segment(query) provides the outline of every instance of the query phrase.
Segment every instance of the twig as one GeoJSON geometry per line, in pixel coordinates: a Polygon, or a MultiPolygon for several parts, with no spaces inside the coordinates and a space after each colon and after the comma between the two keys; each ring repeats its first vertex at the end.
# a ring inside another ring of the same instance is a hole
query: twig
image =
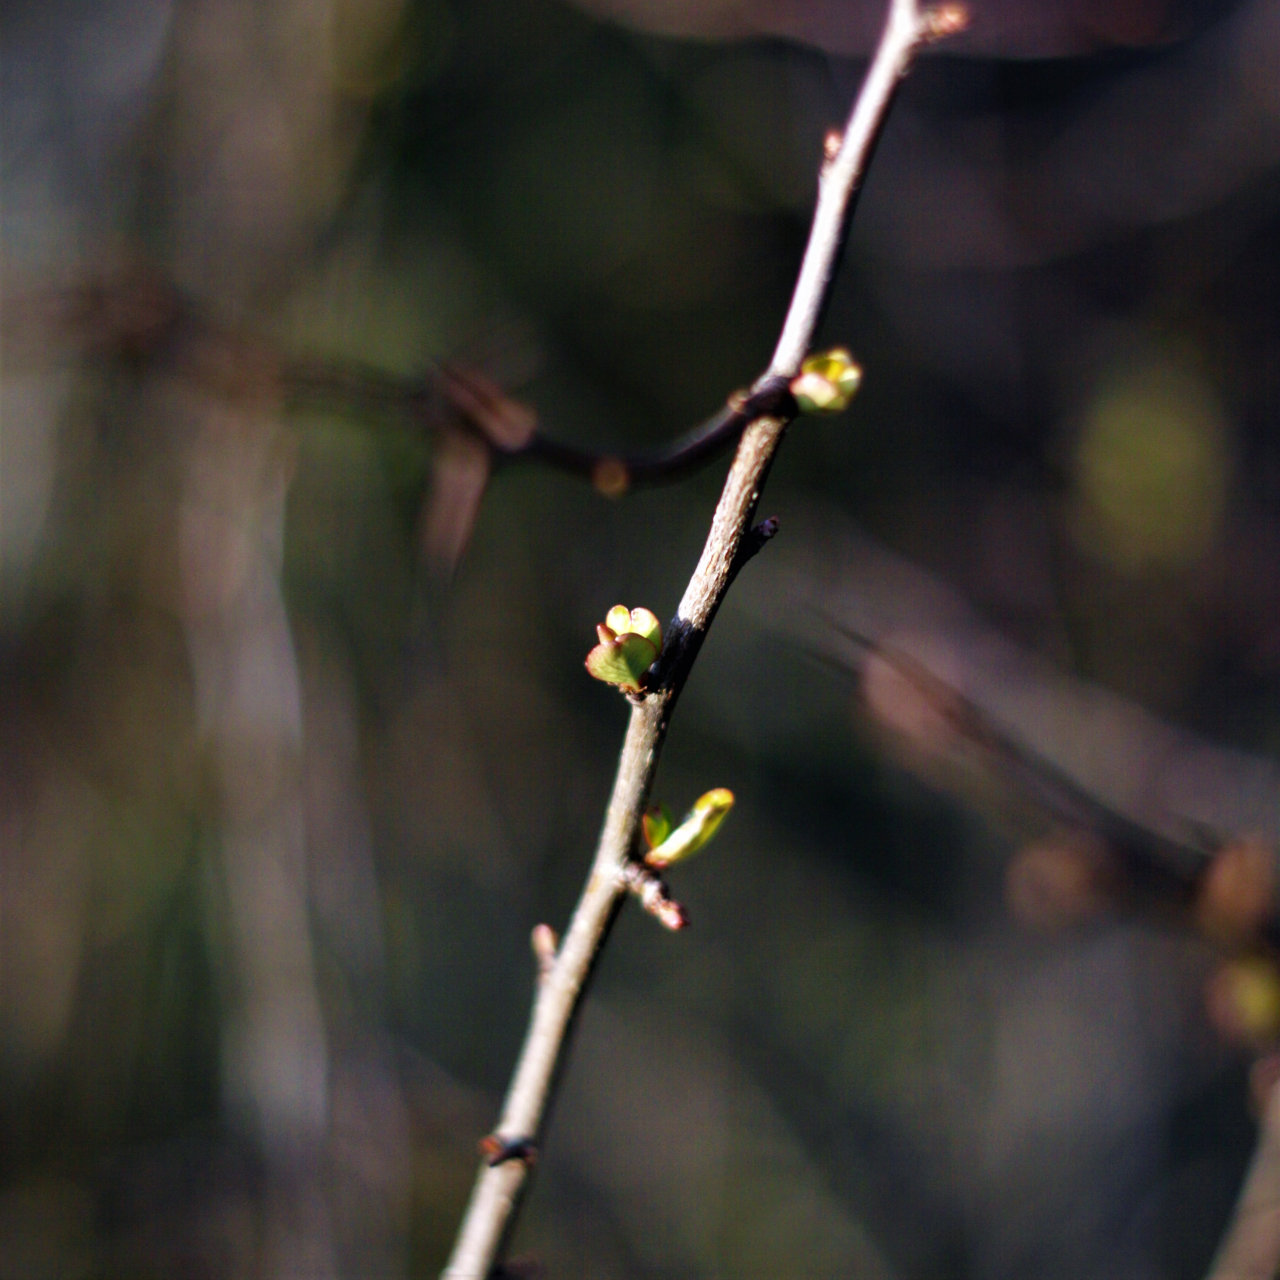
{"type": "Polygon", "coordinates": [[[1258,908],[1239,920],[1212,909],[1211,877],[1223,857],[1245,845],[1242,835],[1191,824],[1183,837],[1172,835],[1129,815],[1085,786],[1054,760],[1026,744],[973,701],[907,653],[862,634],[833,619],[830,625],[851,646],[848,658],[823,658],[844,671],[850,663],[865,680],[868,659],[883,662],[927,705],[956,740],[975,754],[987,769],[1065,830],[1089,834],[1104,849],[1109,868],[1107,896],[1123,897],[1129,909],[1167,918],[1201,933],[1227,951],[1261,947],[1280,958],[1280,917],[1270,905],[1270,883],[1267,877],[1249,895],[1251,907],[1256,899],[1258,908]]]}
{"type": "Polygon", "coordinates": [[[392,373],[361,360],[292,356],[258,335],[223,323],[194,298],[149,267],[135,267],[129,272],[93,278],[69,289],[39,291],[7,300],[0,344],[7,366],[26,368],[48,360],[50,351],[108,354],[128,361],[160,363],[210,394],[235,397],[247,385],[270,386],[289,407],[402,423],[417,432],[447,423],[481,444],[495,464],[529,460],[586,479],[607,496],[617,496],[634,487],[677,480],[731,447],[751,420],[769,412],[792,412],[787,378],[761,377],[750,392],[737,392],[714,414],[669,443],[642,452],[608,451],[572,445],[545,434],[531,408],[505,393],[479,373],[448,362],[434,363],[415,375],[392,373]]]}
{"type": "MultiPolygon", "coordinates": [[[[627,889],[624,877],[675,702],[734,572],[764,481],[788,420],[781,411],[755,418],[745,427],[701,556],[669,631],[647,695],[633,705],[601,836],[588,879],[554,965],[539,987],[526,1037],[495,1135],[499,1142],[528,1141],[536,1148],[558,1074],[563,1066],[568,1035],[594,965],[627,889]]],[[[817,207],[792,302],[771,364],[755,390],[779,378],[794,378],[811,343],[827,297],[855,196],[895,91],[920,46],[964,24],[958,5],[922,12],[915,0],[891,0],[887,22],[838,150],[824,163],[817,207]]],[[[514,1225],[530,1169],[527,1161],[515,1159],[482,1167],[444,1275],[447,1280],[483,1280],[492,1270],[514,1225]]]]}

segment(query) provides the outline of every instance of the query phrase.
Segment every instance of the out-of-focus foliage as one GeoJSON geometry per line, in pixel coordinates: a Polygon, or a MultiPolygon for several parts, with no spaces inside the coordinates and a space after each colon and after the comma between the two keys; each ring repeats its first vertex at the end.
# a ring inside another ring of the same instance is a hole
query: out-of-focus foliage
{"type": "MultiPolygon", "coordinates": [[[[626,708],[582,670],[584,640],[613,599],[642,600],[669,617],[702,542],[720,470],[610,503],[584,483],[530,465],[497,470],[451,582],[427,569],[424,496],[450,440],[380,416],[285,408],[271,372],[277,351],[411,374],[444,357],[472,364],[534,406],[547,433],[608,451],[669,440],[765,365],[802,247],[825,131],[847,112],[866,18],[831,6],[758,6],[749,23],[808,42],[687,43],[608,24],[550,0],[21,3],[0,12],[0,609],[0,1277],[421,1276],[442,1262],[517,1046],[534,977],[529,929],[563,923],[589,862],[626,708]],[[165,330],[141,288],[127,317],[68,326],[56,300],[85,281],[150,274],[180,286],[213,328],[165,330]],[[94,326],[143,336],[104,350],[94,326]]],[[[1235,991],[1265,1012],[1274,995],[1259,970],[1223,970],[1183,921],[1129,917],[1091,876],[1093,852],[1053,833],[988,776],[962,776],[963,805],[922,784],[941,723],[889,682],[857,699],[855,674],[822,661],[832,629],[889,581],[843,532],[854,525],[952,584],[990,623],[1074,681],[1091,681],[1238,753],[1148,750],[1130,702],[1056,701],[1032,682],[1002,706],[1011,727],[1158,823],[1191,818],[1274,841],[1280,820],[1249,768],[1280,744],[1276,266],[1280,139],[1275,6],[1020,6],[1032,35],[985,39],[979,0],[968,56],[927,56],[908,83],[869,178],[823,338],[856,350],[866,380],[848,415],[794,426],[763,500],[782,532],[744,571],[706,646],[666,746],[662,795],[731,787],[738,807],[708,856],[670,873],[695,927],[670,936],[629,906],[602,961],[517,1247],[564,1276],[1194,1276],[1210,1255],[1251,1141],[1244,1056],[1270,1044],[1255,1029],[1228,1041],[1235,991]],[[1002,63],[1000,49],[1072,58],[1002,63]]],[[[996,648],[959,649],[960,611],[929,612],[895,584],[892,619],[962,685],[996,648]]],[[[451,458],[478,490],[486,466],[451,458]]]]}

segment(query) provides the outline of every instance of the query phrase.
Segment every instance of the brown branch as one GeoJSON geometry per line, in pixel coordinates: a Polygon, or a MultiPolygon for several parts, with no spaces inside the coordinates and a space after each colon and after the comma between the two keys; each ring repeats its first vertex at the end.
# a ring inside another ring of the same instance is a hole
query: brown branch
{"type": "Polygon", "coordinates": [[[721,410],[673,442],[648,452],[612,454],[584,449],[558,442],[537,432],[525,447],[507,452],[507,457],[527,457],[586,478],[611,497],[639,485],[667,482],[681,477],[718,455],[738,440],[746,426],[756,418],[772,413],[795,415],[786,378],[765,376],[751,392],[734,394],[721,410]]]}
{"type": "MultiPolygon", "coordinates": [[[[746,424],[701,556],[670,628],[646,696],[634,702],[600,839],[587,882],[554,965],[538,989],[528,1031],[495,1135],[499,1143],[539,1140],[557,1076],[563,1065],[569,1032],[600,951],[627,890],[625,876],[674,705],[708,629],[737,568],[761,489],[789,419],[779,411],[754,418],[746,424]]],[[[809,347],[828,294],[856,193],[896,88],[920,46],[961,23],[959,8],[922,12],[913,0],[891,0],[888,21],[838,149],[824,166],[810,238],[782,333],[770,367],[756,392],[777,378],[793,379],[809,347]]],[[[491,1273],[513,1228],[530,1171],[527,1160],[510,1160],[482,1167],[444,1275],[451,1280],[479,1280],[491,1273]]]]}
{"type": "Polygon", "coordinates": [[[944,731],[939,747],[958,743],[986,769],[1067,833],[1089,836],[1088,846],[1106,859],[1101,882],[1090,886],[1136,914],[1159,917],[1201,934],[1227,951],[1264,948],[1280,959],[1280,919],[1273,908],[1269,859],[1244,856],[1251,845],[1240,833],[1212,830],[1197,824],[1180,837],[1147,825],[1103,799],[1047,756],[1023,742],[970,699],[908,653],[872,639],[832,620],[832,625],[850,647],[847,659],[832,659],[836,666],[853,668],[866,680],[872,662],[882,663],[898,677],[944,731]]]}
{"type": "Polygon", "coordinates": [[[415,376],[394,374],[362,361],[290,356],[259,337],[219,322],[195,299],[149,267],[135,267],[116,275],[96,278],[69,289],[31,292],[7,298],[0,343],[9,367],[24,367],[48,360],[50,351],[72,351],[141,363],[161,361],[212,394],[233,395],[245,384],[269,378],[283,402],[296,409],[317,408],[358,418],[398,421],[416,430],[448,423],[483,446],[492,462],[534,461],[586,479],[608,496],[617,496],[633,487],[676,480],[730,448],[753,418],[772,412],[794,413],[786,377],[763,375],[752,390],[735,393],[720,410],[672,442],[647,451],[606,451],[568,444],[542,432],[535,412],[475,371],[449,362],[434,363],[415,376]]]}

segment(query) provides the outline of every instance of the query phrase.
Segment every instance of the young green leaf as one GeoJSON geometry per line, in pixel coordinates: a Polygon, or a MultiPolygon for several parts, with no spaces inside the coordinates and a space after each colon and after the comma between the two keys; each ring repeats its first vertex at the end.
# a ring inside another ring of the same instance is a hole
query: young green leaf
{"type": "Polygon", "coordinates": [[[597,624],[598,643],[587,655],[586,668],[594,678],[617,686],[625,692],[638,694],[643,686],[643,676],[659,654],[662,638],[660,621],[650,610],[642,608],[629,609],[623,605],[616,605],[609,610],[604,624],[597,624]]]}
{"type": "Polygon", "coordinates": [[[625,692],[640,693],[642,678],[657,656],[657,647],[638,634],[628,633],[594,647],[587,656],[585,666],[594,678],[617,686],[625,692]]]}
{"type": "Polygon", "coordinates": [[[673,822],[670,812],[664,804],[657,804],[650,808],[642,818],[642,832],[647,850],[652,850],[666,839],[672,830],[673,822]]]}
{"type": "Polygon", "coordinates": [[[606,615],[605,626],[616,634],[626,633],[632,630],[631,623],[631,612],[625,605],[619,604],[612,607],[606,615]]]}
{"type": "Polygon", "coordinates": [[[624,605],[615,605],[609,612],[606,618],[606,625],[617,634],[635,633],[642,636],[660,647],[662,634],[660,621],[653,612],[643,607],[634,608],[629,610],[624,605]]]}
{"type": "Polygon", "coordinates": [[[847,349],[838,347],[825,352],[812,355],[803,361],[800,374],[790,384],[790,390],[801,412],[811,414],[834,414],[846,409],[860,386],[862,371],[847,349]]]}
{"type": "Polygon", "coordinates": [[[706,793],[697,800],[678,826],[646,854],[644,861],[647,866],[662,869],[699,851],[713,838],[734,803],[733,793],[725,788],[717,788],[706,793]]]}

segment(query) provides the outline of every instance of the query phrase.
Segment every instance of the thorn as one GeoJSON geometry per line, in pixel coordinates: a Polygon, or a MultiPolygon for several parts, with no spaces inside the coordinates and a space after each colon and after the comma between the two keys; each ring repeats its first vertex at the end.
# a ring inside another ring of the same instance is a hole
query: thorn
{"type": "Polygon", "coordinates": [[[540,983],[547,979],[556,962],[558,943],[557,935],[554,929],[546,923],[539,923],[532,929],[530,943],[537,965],[537,975],[540,983]]]}
{"type": "Polygon", "coordinates": [[[497,1134],[488,1134],[479,1144],[481,1153],[486,1159],[489,1167],[496,1167],[510,1160],[519,1160],[530,1166],[536,1162],[537,1154],[536,1144],[532,1138],[522,1137],[507,1139],[497,1134]]]}

